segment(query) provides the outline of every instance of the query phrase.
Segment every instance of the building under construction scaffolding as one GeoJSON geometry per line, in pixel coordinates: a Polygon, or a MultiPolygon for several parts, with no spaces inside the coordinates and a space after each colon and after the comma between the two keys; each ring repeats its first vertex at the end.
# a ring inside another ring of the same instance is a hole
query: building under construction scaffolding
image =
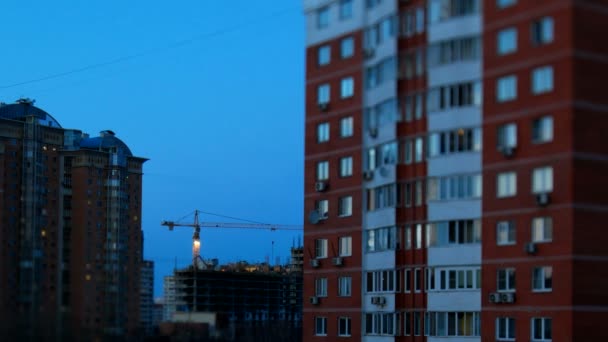
{"type": "Polygon", "coordinates": [[[211,263],[205,263],[205,267],[199,268],[191,266],[185,269],[175,271],[171,280],[172,299],[166,298],[165,305],[171,307],[177,314],[185,312],[198,313],[204,312],[218,314],[225,318],[226,325],[215,327],[216,334],[228,341],[233,340],[244,341],[245,336],[249,335],[257,341],[276,341],[301,337],[302,293],[302,270],[289,266],[278,266],[270,267],[267,263],[254,265],[242,262],[219,266],[216,261],[211,263]]]}

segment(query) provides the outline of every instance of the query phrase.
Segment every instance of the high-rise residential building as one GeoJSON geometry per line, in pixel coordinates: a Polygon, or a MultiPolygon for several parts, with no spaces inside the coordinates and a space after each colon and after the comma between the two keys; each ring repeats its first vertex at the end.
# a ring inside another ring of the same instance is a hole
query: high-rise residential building
{"type": "Polygon", "coordinates": [[[32,100],[22,99],[13,104],[0,104],[0,319],[0,331],[6,336],[40,339],[52,336],[91,338],[104,335],[126,335],[135,333],[139,323],[139,295],[142,246],[141,219],[142,167],[146,159],[133,156],[127,145],[115,136],[112,131],[103,131],[99,137],[90,137],[78,130],[62,128],[58,121],[43,110],[34,106],[32,100]]]}
{"type": "Polygon", "coordinates": [[[602,95],[601,82],[608,73],[608,50],[600,43],[602,32],[608,32],[608,3],[601,1],[547,0],[303,0],[306,23],[306,108],[305,187],[304,340],[433,341],[593,341],[608,339],[608,333],[600,325],[608,307],[608,251],[603,221],[608,215],[608,197],[603,190],[608,150],[600,135],[608,126],[608,97],[602,95]]]}
{"type": "Polygon", "coordinates": [[[154,294],[154,262],[149,260],[144,260],[142,263],[140,277],[141,277],[140,298],[140,321],[141,327],[145,335],[151,335],[154,330],[154,317],[155,313],[154,294]]]}

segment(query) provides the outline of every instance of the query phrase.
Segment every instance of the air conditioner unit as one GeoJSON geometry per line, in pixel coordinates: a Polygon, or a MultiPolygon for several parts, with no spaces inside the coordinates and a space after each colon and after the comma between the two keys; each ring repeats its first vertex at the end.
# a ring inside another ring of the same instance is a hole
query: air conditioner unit
{"type": "Polygon", "coordinates": [[[508,293],[501,293],[500,300],[503,303],[514,303],[515,301],[515,293],[511,292],[506,292],[508,293]]]}
{"type": "Polygon", "coordinates": [[[513,146],[502,146],[501,148],[500,146],[500,151],[504,156],[508,158],[512,157],[515,153],[515,147],[513,146]]]}
{"type": "Polygon", "coordinates": [[[328,110],[329,106],[329,102],[322,102],[318,104],[319,108],[321,111],[325,111],[328,110]]]}
{"type": "Polygon", "coordinates": [[[327,182],[319,181],[315,183],[315,191],[318,192],[322,192],[326,191],[328,187],[328,183],[327,182]]]}
{"type": "Polygon", "coordinates": [[[365,48],[364,51],[364,56],[366,59],[373,58],[375,54],[375,50],[372,48],[365,48]]]}
{"type": "Polygon", "coordinates": [[[373,296],[375,297],[371,297],[371,303],[375,305],[385,305],[386,303],[386,298],[381,296],[373,296]]]}
{"type": "Polygon", "coordinates": [[[501,295],[500,293],[492,292],[494,293],[490,293],[489,298],[490,303],[501,303],[501,295]]]}
{"type": "Polygon", "coordinates": [[[311,259],[310,262],[311,267],[316,268],[318,268],[320,265],[320,263],[318,259],[311,259]]]}
{"type": "Polygon", "coordinates": [[[531,242],[529,242],[525,244],[524,248],[526,253],[530,254],[534,254],[537,252],[537,248],[535,243],[531,242]]]}
{"type": "Polygon", "coordinates": [[[318,305],[319,303],[319,297],[313,296],[311,297],[310,298],[310,303],[314,305],[318,305]]]}
{"type": "Polygon", "coordinates": [[[376,138],[378,135],[378,129],[376,127],[373,127],[369,128],[369,134],[372,138],[376,138]]]}
{"type": "Polygon", "coordinates": [[[332,260],[332,264],[335,266],[342,266],[343,264],[343,258],[341,257],[334,257],[332,260]]]}
{"type": "Polygon", "coordinates": [[[372,170],[367,170],[363,172],[363,176],[364,180],[372,180],[374,175],[374,171],[372,170]]]}
{"type": "Polygon", "coordinates": [[[549,204],[550,202],[550,197],[548,193],[541,193],[536,195],[536,201],[539,206],[545,206],[549,204]]]}

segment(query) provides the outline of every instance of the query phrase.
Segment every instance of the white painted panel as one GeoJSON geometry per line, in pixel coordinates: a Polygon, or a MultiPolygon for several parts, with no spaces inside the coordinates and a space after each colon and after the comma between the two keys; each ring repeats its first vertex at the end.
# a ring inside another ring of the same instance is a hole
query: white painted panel
{"type": "Polygon", "coordinates": [[[438,292],[428,292],[427,301],[428,311],[481,311],[481,290],[475,291],[460,291],[438,292]]]}
{"type": "Polygon", "coordinates": [[[364,294],[363,303],[363,312],[395,312],[395,294],[391,293],[381,294],[377,293],[375,294],[364,294]],[[383,296],[386,300],[386,304],[382,306],[371,304],[371,298],[376,296],[383,296]]]}
{"type": "Polygon", "coordinates": [[[435,112],[428,115],[428,131],[435,131],[453,129],[465,127],[471,127],[480,126],[481,122],[481,108],[472,106],[470,107],[463,107],[439,112],[435,112]]]}
{"type": "MultiPolygon", "coordinates": [[[[394,269],[396,264],[395,251],[385,251],[382,252],[365,253],[362,267],[364,271],[394,269]]],[[[363,284],[365,284],[365,280],[363,280],[363,284]]]]}
{"type": "Polygon", "coordinates": [[[431,158],[427,160],[428,170],[428,176],[438,176],[463,173],[473,173],[481,171],[481,152],[468,152],[466,153],[459,153],[431,158]]]}
{"type": "Polygon", "coordinates": [[[395,337],[391,336],[362,336],[361,341],[364,342],[388,342],[395,341],[395,337]]]}
{"type": "Polygon", "coordinates": [[[396,224],[396,208],[385,208],[369,212],[364,213],[364,227],[368,229],[381,227],[392,226],[396,224]]]}
{"type": "Polygon", "coordinates": [[[482,20],[480,15],[472,15],[468,16],[460,17],[433,24],[429,27],[428,34],[428,38],[429,42],[433,42],[438,41],[452,39],[456,37],[463,36],[480,34],[482,30],[482,20]]]}
{"type": "Polygon", "coordinates": [[[445,341],[454,342],[481,342],[481,338],[479,337],[448,337],[450,338],[442,337],[428,337],[426,342],[447,342],[445,341]]]}
{"type": "Polygon", "coordinates": [[[342,21],[339,17],[339,2],[335,0],[304,0],[304,9],[306,16],[306,46],[315,45],[327,40],[334,39],[340,36],[356,30],[361,30],[364,26],[364,0],[354,0],[353,7],[353,17],[342,21]],[[329,5],[330,11],[329,26],[321,29],[317,28],[317,10],[325,5],[329,5]]]}
{"type": "Polygon", "coordinates": [[[428,266],[458,266],[477,265],[481,264],[481,244],[475,245],[462,245],[446,247],[432,247],[428,248],[428,266]]]}
{"type": "Polygon", "coordinates": [[[481,79],[481,61],[473,61],[471,62],[454,63],[448,65],[429,68],[428,73],[428,81],[429,87],[434,87],[440,85],[449,84],[473,80],[477,80],[481,79]]]}
{"type": "Polygon", "coordinates": [[[439,201],[435,201],[428,203],[428,218],[433,221],[442,220],[446,220],[462,218],[470,218],[481,217],[481,200],[477,199],[471,200],[459,200],[439,201]]]}

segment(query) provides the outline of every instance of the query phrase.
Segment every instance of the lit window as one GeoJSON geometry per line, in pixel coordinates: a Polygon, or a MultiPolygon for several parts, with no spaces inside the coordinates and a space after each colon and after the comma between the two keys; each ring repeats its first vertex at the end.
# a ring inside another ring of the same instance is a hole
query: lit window
{"type": "Polygon", "coordinates": [[[532,318],[531,326],[531,335],[532,341],[537,342],[543,341],[544,342],[548,342],[552,341],[552,318],[532,318]]]}
{"type": "Polygon", "coordinates": [[[517,126],[513,122],[509,124],[505,124],[498,127],[498,133],[497,137],[498,139],[497,146],[500,148],[509,147],[513,148],[517,146],[517,126]]]}
{"type": "Polygon", "coordinates": [[[329,162],[327,161],[322,161],[317,163],[317,180],[321,181],[323,180],[327,180],[329,176],[329,162]]]}
{"type": "Polygon", "coordinates": [[[513,292],[516,290],[515,283],[516,278],[515,277],[515,268],[507,268],[505,269],[501,269],[497,270],[497,285],[498,283],[497,290],[500,292],[513,292]]]}
{"type": "Polygon", "coordinates": [[[327,278],[319,278],[315,279],[315,295],[318,297],[327,297],[327,278]]]}
{"type": "Polygon", "coordinates": [[[316,259],[327,258],[327,252],[328,240],[326,239],[316,239],[315,242],[315,257],[316,259]]]}
{"type": "Polygon", "coordinates": [[[537,243],[542,242],[552,242],[552,221],[551,217],[537,217],[532,220],[532,241],[537,243]]]}
{"type": "Polygon", "coordinates": [[[348,137],[353,136],[354,124],[354,122],[353,117],[345,117],[347,118],[342,118],[340,122],[340,137],[345,138],[343,137],[348,137]]]}
{"type": "Polygon", "coordinates": [[[517,77],[513,75],[508,75],[510,76],[505,76],[498,79],[496,85],[496,98],[498,102],[505,102],[513,100],[517,97],[517,77]]]}
{"type": "Polygon", "coordinates": [[[497,341],[515,341],[515,319],[508,317],[498,317],[496,320],[496,337],[497,341]]]}
{"type": "Polygon", "coordinates": [[[533,121],[533,126],[532,141],[535,143],[543,143],[552,141],[553,137],[553,118],[550,116],[544,116],[533,121]]]}
{"type": "Polygon", "coordinates": [[[352,214],[352,196],[344,196],[346,197],[341,197],[339,200],[339,216],[342,217],[351,216],[352,214]]]}
{"type": "Polygon", "coordinates": [[[340,19],[343,20],[351,18],[353,15],[353,1],[351,0],[341,0],[340,3],[340,9],[339,7],[340,13],[340,19]]]}
{"type": "Polygon", "coordinates": [[[323,46],[319,47],[317,52],[318,54],[318,65],[321,66],[329,64],[331,59],[331,47],[328,45],[323,46]]]}
{"type": "Polygon", "coordinates": [[[329,19],[330,13],[329,6],[321,8],[317,11],[317,28],[320,29],[328,27],[329,23],[329,19]]]}
{"type": "Polygon", "coordinates": [[[532,287],[533,291],[542,292],[552,291],[552,267],[548,266],[543,267],[536,267],[533,269],[532,280],[532,287]]]}
{"type": "Polygon", "coordinates": [[[317,126],[317,142],[320,143],[329,141],[330,133],[330,127],[329,123],[322,123],[318,125],[317,126]]]}
{"type": "Polygon", "coordinates": [[[500,198],[507,197],[511,197],[516,195],[516,189],[517,177],[515,172],[505,172],[497,174],[497,197],[500,198]]]}
{"type": "Polygon", "coordinates": [[[339,256],[351,256],[352,254],[352,237],[348,236],[350,237],[340,237],[339,240],[339,256]]]}
{"type": "Polygon", "coordinates": [[[354,94],[354,81],[352,77],[348,77],[341,80],[341,98],[348,98],[353,96],[354,94]]]}
{"type": "Polygon", "coordinates": [[[315,317],[315,335],[320,336],[326,336],[327,334],[327,318],[325,317],[315,317]]]}
{"type": "Polygon", "coordinates": [[[346,157],[340,159],[340,175],[341,177],[345,177],[352,176],[353,170],[353,161],[352,157],[346,157]]]}
{"type": "Polygon", "coordinates": [[[516,229],[515,225],[513,221],[501,221],[497,222],[496,229],[496,233],[497,245],[514,245],[516,242],[516,229]]]}
{"type": "Polygon", "coordinates": [[[514,28],[508,28],[502,30],[498,32],[497,39],[497,54],[502,55],[509,54],[515,52],[517,49],[517,30],[514,28]]]}
{"type": "Polygon", "coordinates": [[[552,91],[554,87],[553,70],[552,66],[546,66],[534,69],[532,73],[532,92],[535,94],[540,94],[552,91]]]}
{"type": "Polygon", "coordinates": [[[533,22],[532,25],[532,43],[538,45],[547,44],[552,42],[554,38],[554,23],[553,18],[549,17],[545,17],[540,19],[533,22]]]}
{"type": "Polygon", "coordinates": [[[553,171],[552,167],[543,167],[541,168],[537,168],[533,170],[532,183],[532,193],[545,193],[552,192],[553,188],[553,171]]]}
{"type": "Polygon", "coordinates": [[[350,277],[339,277],[338,280],[338,296],[342,296],[343,297],[347,296],[351,296],[352,286],[352,278],[350,277]]]}
{"type": "Polygon", "coordinates": [[[348,37],[341,40],[341,58],[344,59],[351,57],[354,55],[354,38],[352,37],[348,37]]]}
{"type": "Polygon", "coordinates": [[[330,99],[330,85],[328,84],[323,84],[318,87],[318,103],[321,104],[325,103],[329,103],[330,99]]]}

